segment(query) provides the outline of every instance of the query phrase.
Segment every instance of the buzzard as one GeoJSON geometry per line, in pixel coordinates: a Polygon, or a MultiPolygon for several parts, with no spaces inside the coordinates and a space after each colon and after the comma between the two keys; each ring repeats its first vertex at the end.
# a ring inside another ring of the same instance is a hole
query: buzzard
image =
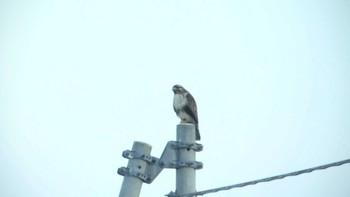
{"type": "Polygon", "coordinates": [[[180,85],[174,85],[172,89],[174,93],[173,104],[174,111],[175,111],[177,116],[181,119],[181,123],[190,123],[195,125],[196,131],[196,140],[200,140],[200,135],[198,127],[198,121],[197,108],[195,100],[191,94],[183,87],[180,85]]]}

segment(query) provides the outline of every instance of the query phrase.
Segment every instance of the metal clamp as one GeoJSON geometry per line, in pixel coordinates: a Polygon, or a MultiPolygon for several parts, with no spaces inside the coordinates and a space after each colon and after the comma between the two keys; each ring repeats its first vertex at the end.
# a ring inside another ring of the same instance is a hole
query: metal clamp
{"type": "Polygon", "coordinates": [[[191,149],[197,152],[201,151],[203,150],[203,146],[202,144],[194,143],[186,143],[175,141],[171,141],[171,145],[173,146],[170,146],[174,149],[191,149]]]}
{"type": "Polygon", "coordinates": [[[173,161],[169,162],[169,168],[174,168],[178,169],[179,168],[190,167],[196,169],[201,169],[203,168],[203,164],[202,162],[192,161],[173,161]]]}
{"type": "Polygon", "coordinates": [[[153,157],[149,155],[141,154],[135,151],[126,150],[122,152],[124,153],[122,154],[124,158],[131,159],[138,159],[143,160],[149,163],[150,164],[154,164],[158,162],[158,158],[153,157]]]}
{"type": "Polygon", "coordinates": [[[151,183],[151,180],[150,176],[147,175],[140,172],[135,171],[130,169],[126,167],[122,167],[118,169],[118,174],[122,175],[123,176],[132,176],[140,179],[141,180],[146,183],[151,183]]]}

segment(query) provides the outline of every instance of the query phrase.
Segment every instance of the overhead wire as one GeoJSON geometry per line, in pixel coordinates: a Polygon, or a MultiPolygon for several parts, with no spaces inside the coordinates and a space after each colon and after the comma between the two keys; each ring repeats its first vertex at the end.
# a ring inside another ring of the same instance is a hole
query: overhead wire
{"type": "MultiPolygon", "coordinates": [[[[175,197],[184,197],[201,196],[207,194],[221,191],[228,190],[235,188],[245,187],[246,186],[253,185],[264,182],[268,182],[276,180],[286,178],[284,177],[296,176],[307,173],[310,173],[317,170],[323,170],[332,167],[334,167],[349,163],[350,163],[350,159],[346,159],[348,160],[344,160],[327,164],[302,170],[292,172],[274,176],[266,178],[259,179],[251,181],[241,183],[222,187],[215,188],[187,194],[182,195],[178,195],[175,197]]],[[[171,196],[173,195],[169,195],[167,196],[171,196]]]]}

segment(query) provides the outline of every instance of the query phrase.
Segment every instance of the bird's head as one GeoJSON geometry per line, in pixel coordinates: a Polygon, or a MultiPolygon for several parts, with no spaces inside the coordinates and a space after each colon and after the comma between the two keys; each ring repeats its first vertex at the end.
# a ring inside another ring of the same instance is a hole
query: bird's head
{"type": "Polygon", "coordinates": [[[181,85],[175,84],[177,85],[174,85],[172,89],[175,94],[183,92],[185,90],[181,85]]]}

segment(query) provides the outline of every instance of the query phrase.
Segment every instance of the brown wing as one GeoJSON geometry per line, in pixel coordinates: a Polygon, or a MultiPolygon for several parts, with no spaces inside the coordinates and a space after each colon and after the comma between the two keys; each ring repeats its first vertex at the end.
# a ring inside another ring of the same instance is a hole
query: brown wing
{"type": "Polygon", "coordinates": [[[191,94],[189,92],[186,96],[187,102],[187,104],[184,109],[186,113],[187,113],[194,119],[196,124],[198,124],[198,119],[197,108],[195,100],[191,94]]]}

